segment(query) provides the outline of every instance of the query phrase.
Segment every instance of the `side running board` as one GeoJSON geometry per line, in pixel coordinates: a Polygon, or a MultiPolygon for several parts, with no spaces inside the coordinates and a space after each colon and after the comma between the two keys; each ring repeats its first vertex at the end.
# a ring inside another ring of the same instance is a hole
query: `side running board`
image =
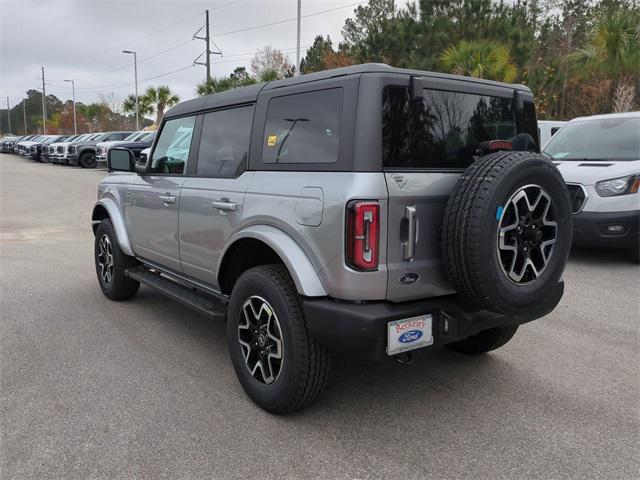
{"type": "Polygon", "coordinates": [[[155,272],[144,266],[126,270],[127,275],[131,278],[141,283],[157,290],[169,297],[188,306],[197,311],[204,314],[217,321],[225,321],[226,317],[226,305],[219,299],[193,287],[189,287],[171,280],[155,272]]]}

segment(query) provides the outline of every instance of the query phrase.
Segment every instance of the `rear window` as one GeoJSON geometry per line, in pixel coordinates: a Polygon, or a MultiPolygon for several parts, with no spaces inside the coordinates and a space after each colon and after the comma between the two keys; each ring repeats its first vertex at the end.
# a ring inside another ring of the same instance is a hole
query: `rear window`
{"type": "Polygon", "coordinates": [[[335,163],[338,158],[339,143],[343,98],[343,88],[334,88],[325,90],[302,93],[273,98],[269,103],[263,142],[263,163],[300,164],[335,163]]]}
{"type": "Polygon", "coordinates": [[[253,106],[242,107],[207,113],[204,117],[197,164],[197,174],[201,176],[226,177],[232,177],[244,169],[248,156],[253,113],[253,106]]]}
{"type": "Polygon", "coordinates": [[[498,139],[514,141],[514,149],[536,149],[536,138],[535,114],[532,104],[526,102],[522,118],[517,121],[513,106],[513,99],[465,93],[424,89],[424,102],[410,100],[409,88],[390,86],[385,88],[383,98],[383,165],[388,168],[437,169],[464,169],[477,159],[477,150],[481,142],[498,139]],[[516,136],[519,132],[529,132],[526,137],[516,136]]]}

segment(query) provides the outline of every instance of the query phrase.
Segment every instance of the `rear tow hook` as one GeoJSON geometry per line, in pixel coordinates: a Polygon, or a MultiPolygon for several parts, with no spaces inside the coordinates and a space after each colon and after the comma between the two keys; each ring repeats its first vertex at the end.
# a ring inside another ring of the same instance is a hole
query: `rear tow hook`
{"type": "Polygon", "coordinates": [[[408,365],[413,363],[413,357],[411,353],[409,352],[405,352],[394,356],[395,360],[399,363],[404,365],[408,365]]]}

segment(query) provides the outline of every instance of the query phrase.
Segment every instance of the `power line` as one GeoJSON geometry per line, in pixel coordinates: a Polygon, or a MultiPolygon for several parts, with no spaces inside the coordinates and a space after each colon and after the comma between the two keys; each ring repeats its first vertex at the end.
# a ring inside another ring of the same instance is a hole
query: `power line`
{"type": "MultiPolygon", "coordinates": [[[[273,22],[235,30],[224,32],[210,36],[213,38],[234,34],[277,25],[293,21],[297,21],[298,17],[289,18],[273,22]]],[[[337,7],[316,12],[309,14],[303,15],[299,18],[307,18],[351,7],[362,4],[367,3],[368,0],[356,2],[339,7],[337,7]]]]}
{"type": "MultiPolygon", "coordinates": [[[[193,39],[189,39],[189,40],[179,43],[163,50],[155,53],[151,55],[138,60],[138,63],[141,63],[147,60],[154,58],[170,51],[174,50],[187,44],[193,41],[193,39]]],[[[120,70],[127,68],[130,68],[130,64],[126,64],[106,71],[81,77],[78,77],[78,80],[82,80],[95,77],[100,76],[114,72],[120,70]]]]}
{"type": "MultiPolygon", "coordinates": [[[[80,58],[82,60],[96,56],[107,52],[114,48],[120,48],[122,45],[134,43],[161,32],[172,29],[176,26],[198,17],[202,15],[202,11],[194,15],[172,23],[172,24],[152,31],[144,35],[118,43],[99,51],[80,58]]],[[[240,0],[227,3],[215,8],[216,11],[240,3],[240,0]]]]}
{"type": "MultiPolygon", "coordinates": [[[[81,90],[87,92],[93,92],[105,89],[114,89],[127,87],[131,87],[131,82],[125,82],[116,84],[95,86],[89,87],[76,87],[76,91],[81,90]]],[[[139,80],[142,82],[164,77],[194,67],[194,65],[193,64],[183,67],[167,72],[161,74],[143,78],[139,80]]]]}
{"type": "Polygon", "coordinates": [[[176,24],[177,25],[184,23],[197,17],[201,16],[202,12],[200,12],[197,14],[189,17],[179,21],[173,23],[165,27],[158,29],[136,38],[115,44],[105,49],[80,58],[82,60],[96,56],[110,51],[114,48],[118,48],[124,45],[128,45],[140,41],[140,40],[161,32],[174,28],[176,24]]]}

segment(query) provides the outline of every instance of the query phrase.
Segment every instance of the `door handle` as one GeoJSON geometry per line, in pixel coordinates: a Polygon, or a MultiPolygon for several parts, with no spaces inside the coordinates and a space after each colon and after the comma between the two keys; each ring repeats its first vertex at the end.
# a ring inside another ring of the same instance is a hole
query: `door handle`
{"type": "Polygon", "coordinates": [[[170,204],[174,204],[176,200],[176,198],[175,196],[167,195],[159,195],[158,198],[161,201],[166,205],[170,204]]]}
{"type": "Polygon", "coordinates": [[[416,207],[412,205],[410,206],[405,206],[404,213],[404,219],[407,223],[407,236],[406,241],[402,242],[403,248],[403,260],[413,260],[415,253],[415,247],[417,236],[417,228],[416,207]]]}
{"type": "Polygon", "coordinates": [[[223,211],[236,211],[237,209],[237,204],[234,202],[230,202],[228,198],[221,198],[220,200],[212,201],[212,206],[218,210],[223,211]]]}

